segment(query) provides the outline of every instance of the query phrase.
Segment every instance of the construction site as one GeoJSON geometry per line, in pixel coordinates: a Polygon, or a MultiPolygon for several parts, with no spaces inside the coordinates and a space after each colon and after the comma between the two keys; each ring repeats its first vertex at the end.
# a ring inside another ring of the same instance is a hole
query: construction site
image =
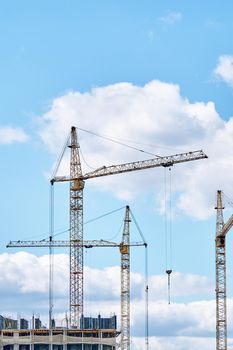
{"type": "MultiPolygon", "coordinates": [[[[123,228],[121,241],[117,242],[102,240],[86,240],[83,228],[83,194],[86,181],[90,179],[158,167],[170,168],[176,164],[198,160],[206,159],[207,155],[201,150],[162,157],[157,157],[147,160],[102,167],[90,172],[83,174],[80,157],[80,148],[76,127],[72,127],[65,146],[59,159],[53,175],[50,181],[50,201],[51,205],[50,212],[50,238],[34,241],[11,241],[7,244],[7,248],[35,248],[48,247],[50,255],[49,276],[49,294],[48,327],[44,326],[39,318],[34,316],[30,321],[22,318],[15,320],[0,315],[0,350],[114,350],[118,349],[125,350],[130,350],[131,345],[130,290],[130,247],[144,247],[146,257],[148,244],[139,227],[140,240],[135,242],[130,239],[130,224],[133,220],[138,227],[138,225],[129,206],[125,207],[123,228]],[[120,319],[115,315],[103,318],[99,315],[95,317],[86,317],[84,306],[84,266],[83,255],[84,248],[98,248],[98,247],[115,248],[119,249],[121,259],[120,268],[121,273],[120,282],[120,319]],[[54,249],[60,247],[69,248],[70,265],[69,276],[69,314],[66,318],[66,325],[61,327],[56,326],[53,313],[53,259],[54,249]],[[70,200],[69,207],[70,219],[69,240],[56,240],[54,236],[54,215],[53,211],[54,191],[55,183],[66,182],[70,183],[69,192],[70,200]],[[67,146],[70,150],[70,176],[57,176],[58,170],[67,146]]],[[[226,291],[226,274],[225,241],[226,235],[233,224],[233,215],[224,224],[223,213],[222,192],[218,189],[216,208],[217,213],[216,236],[216,350],[227,350],[226,291]]],[[[145,275],[145,300],[146,304],[145,333],[145,349],[149,350],[148,299],[148,276],[145,275]]],[[[167,268],[168,288],[170,287],[170,277],[172,270],[167,268]]]]}

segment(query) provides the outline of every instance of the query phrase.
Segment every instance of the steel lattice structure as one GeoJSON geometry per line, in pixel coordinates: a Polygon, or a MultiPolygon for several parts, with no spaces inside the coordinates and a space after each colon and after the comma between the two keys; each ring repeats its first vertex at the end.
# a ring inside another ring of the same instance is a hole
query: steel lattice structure
{"type": "Polygon", "coordinates": [[[227,332],[226,309],[226,267],[225,244],[225,236],[222,236],[221,233],[224,225],[223,212],[222,200],[221,191],[217,191],[217,204],[216,209],[217,209],[216,232],[216,293],[216,350],[227,350],[227,332]]]}
{"type": "Polygon", "coordinates": [[[57,176],[56,171],[57,173],[62,156],[60,159],[54,175],[51,181],[52,185],[56,182],[70,182],[70,226],[71,230],[70,235],[71,244],[70,255],[71,253],[70,262],[70,315],[71,325],[74,327],[79,327],[79,321],[83,311],[83,250],[82,246],[76,248],[72,243],[76,240],[83,241],[83,197],[84,181],[88,179],[99,177],[112,175],[158,167],[169,167],[175,164],[207,158],[206,154],[201,150],[162,157],[156,157],[152,159],[109,166],[104,166],[86,174],[82,174],[79,152],[79,146],[77,140],[77,132],[75,127],[71,127],[71,142],[70,146],[71,150],[70,176],[57,176]]]}
{"type": "Polygon", "coordinates": [[[169,167],[174,165],[180,163],[208,158],[206,154],[201,150],[189,152],[172,155],[170,156],[158,157],[146,160],[120,164],[119,165],[103,166],[93,171],[80,176],[80,177],[56,176],[54,177],[52,181],[57,182],[68,182],[76,179],[83,180],[100,177],[112,175],[134,171],[144,170],[146,169],[158,167],[169,167]]]}
{"type": "Polygon", "coordinates": [[[125,215],[122,241],[122,245],[120,246],[121,258],[121,350],[130,350],[130,245],[129,247],[130,239],[130,223],[129,210],[129,206],[127,206],[125,215]]]}
{"type": "Polygon", "coordinates": [[[233,225],[233,215],[229,218],[226,224],[224,224],[223,212],[222,193],[219,189],[217,192],[217,204],[216,208],[217,212],[216,229],[216,238],[215,242],[216,252],[216,350],[227,350],[227,307],[226,284],[226,235],[233,225]]]}
{"type": "Polygon", "coordinates": [[[83,249],[82,245],[83,241],[83,194],[84,182],[78,179],[82,174],[81,164],[78,149],[79,146],[77,140],[76,128],[72,126],[71,133],[71,142],[70,146],[71,150],[70,167],[70,178],[75,180],[70,181],[70,291],[70,324],[80,329],[80,318],[83,313],[83,249]],[[75,245],[76,240],[80,242],[80,246],[75,245]]]}
{"type": "MultiPolygon", "coordinates": [[[[36,247],[43,248],[48,247],[59,248],[66,247],[70,247],[70,241],[64,240],[50,240],[28,241],[23,241],[20,240],[16,241],[11,241],[5,246],[8,248],[15,248],[32,247],[32,248],[36,247]]],[[[83,243],[79,242],[80,241],[73,242],[73,246],[76,247],[88,248],[99,247],[106,247],[110,248],[113,247],[117,247],[121,248],[122,246],[122,242],[120,243],[110,241],[102,240],[83,240],[83,243]]],[[[144,246],[147,244],[146,243],[138,241],[139,242],[131,242],[127,245],[135,247],[140,246],[144,246]]]]}

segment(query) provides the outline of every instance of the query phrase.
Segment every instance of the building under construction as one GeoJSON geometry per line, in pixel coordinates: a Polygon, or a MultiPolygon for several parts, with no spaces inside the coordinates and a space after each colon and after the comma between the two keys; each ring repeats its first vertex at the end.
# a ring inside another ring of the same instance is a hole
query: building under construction
{"type": "Polygon", "coordinates": [[[80,321],[81,329],[54,328],[50,330],[43,327],[41,322],[38,317],[31,330],[27,328],[21,329],[29,324],[28,321],[23,319],[19,321],[0,316],[2,328],[0,331],[0,349],[3,350],[116,350],[116,339],[119,334],[117,330],[117,319],[115,315],[109,318],[102,318],[100,315],[96,318],[82,316],[80,321]]]}
{"type": "Polygon", "coordinates": [[[48,349],[57,350],[116,350],[116,338],[120,333],[113,329],[106,330],[100,329],[75,330],[62,328],[64,329],[54,329],[50,331],[48,329],[32,330],[0,330],[0,348],[4,350],[50,350],[48,349]]]}

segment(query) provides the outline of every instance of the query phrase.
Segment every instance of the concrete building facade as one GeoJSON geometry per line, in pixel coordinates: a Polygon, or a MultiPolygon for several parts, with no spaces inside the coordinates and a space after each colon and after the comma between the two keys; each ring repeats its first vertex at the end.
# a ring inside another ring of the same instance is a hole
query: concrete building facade
{"type": "Polygon", "coordinates": [[[55,329],[51,331],[45,329],[37,330],[0,330],[0,350],[117,350],[117,345],[116,340],[119,333],[115,330],[111,329],[107,330],[106,329],[102,330],[101,329],[95,330],[80,330],[66,329],[55,329]]]}

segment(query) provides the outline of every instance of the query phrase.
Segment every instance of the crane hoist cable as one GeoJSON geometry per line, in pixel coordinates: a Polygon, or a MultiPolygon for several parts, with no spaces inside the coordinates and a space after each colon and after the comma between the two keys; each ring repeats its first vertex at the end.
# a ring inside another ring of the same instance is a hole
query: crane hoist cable
{"type": "Polygon", "coordinates": [[[167,190],[167,168],[164,168],[164,210],[165,232],[165,248],[166,270],[167,278],[168,296],[168,304],[172,303],[171,302],[171,284],[172,262],[172,210],[172,202],[171,198],[172,192],[172,176],[171,167],[168,168],[169,174],[169,187],[167,190]],[[167,204],[168,200],[169,202],[169,207],[167,204]]]}
{"type": "MultiPolygon", "coordinates": [[[[49,328],[51,332],[52,327],[53,307],[53,285],[54,265],[54,261],[53,248],[51,244],[49,247],[49,328]]],[[[53,183],[51,183],[50,188],[50,200],[49,198],[50,204],[50,217],[49,221],[50,231],[50,235],[49,239],[51,243],[52,242],[54,237],[54,188],[53,183]]]]}
{"type": "Polygon", "coordinates": [[[173,262],[173,239],[172,235],[173,225],[173,216],[172,199],[172,169],[173,168],[169,167],[169,218],[170,216],[169,225],[169,233],[170,257],[170,264],[172,268],[173,262]]]}
{"type": "Polygon", "coordinates": [[[86,313],[87,314],[92,315],[93,309],[92,311],[93,293],[93,272],[95,276],[95,273],[97,273],[92,271],[92,249],[85,248],[85,252],[84,259],[85,263],[84,264],[84,269],[86,270],[85,275],[86,276],[85,281],[85,288],[87,291],[87,293],[84,293],[84,302],[86,313]]]}
{"type": "Polygon", "coordinates": [[[145,349],[148,350],[149,350],[149,307],[148,309],[149,303],[149,293],[148,274],[148,246],[149,245],[145,244],[145,349]]]}

